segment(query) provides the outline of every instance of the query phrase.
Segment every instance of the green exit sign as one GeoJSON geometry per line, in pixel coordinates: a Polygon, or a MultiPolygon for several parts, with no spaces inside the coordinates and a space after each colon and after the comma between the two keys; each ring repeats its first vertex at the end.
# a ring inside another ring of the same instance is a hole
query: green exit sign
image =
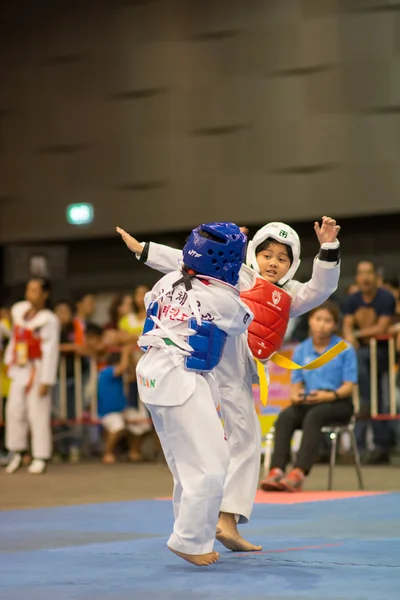
{"type": "Polygon", "coordinates": [[[76,225],[85,225],[90,223],[93,221],[94,213],[94,209],[92,204],[88,203],[82,203],[78,204],[72,204],[68,205],[66,212],[67,220],[69,224],[76,225]]]}

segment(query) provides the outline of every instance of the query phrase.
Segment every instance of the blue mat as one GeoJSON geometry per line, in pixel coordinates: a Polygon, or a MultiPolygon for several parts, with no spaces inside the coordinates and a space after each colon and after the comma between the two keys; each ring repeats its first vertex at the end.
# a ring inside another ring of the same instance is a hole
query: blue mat
{"type": "Polygon", "coordinates": [[[256,504],[253,520],[241,530],[253,542],[263,544],[263,553],[235,554],[216,543],[216,548],[222,553],[219,562],[207,568],[197,568],[172,555],[165,546],[172,524],[172,509],[170,501],[142,501],[5,512],[0,512],[0,600],[185,600],[260,599],[277,600],[301,598],[321,600],[392,600],[400,596],[400,493],[357,498],[288,505],[256,504]]]}

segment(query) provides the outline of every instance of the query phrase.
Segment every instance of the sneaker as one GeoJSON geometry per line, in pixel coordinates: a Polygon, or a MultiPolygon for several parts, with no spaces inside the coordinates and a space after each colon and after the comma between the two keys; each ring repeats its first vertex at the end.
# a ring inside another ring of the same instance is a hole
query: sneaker
{"type": "Polygon", "coordinates": [[[281,469],[277,468],[272,468],[270,471],[266,479],[263,480],[260,484],[260,488],[265,491],[281,491],[283,487],[279,484],[284,477],[284,473],[281,469]]]}
{"type": "Polygon", "coordinates": [[[12,474],[17,471],[20,467],[22,463],[22,455],[20,452],[16,452],[12,455],[11,459],[5,469],[6,473],[8,474],[12,474]]]}
{"type": "Polygon", "coordinates": [[[304,483],[305,476],[302,470],[298,469],[294,469],[285,477],[280,480],[281,489],[285,491],[292,492],[298,492],[302,491],[303,481],[304,483]]]}
{"type": "Polygon", "coordinates": [[[46,468],[46,461],[41,459],[38,459],[34,458],[32,462],[28,468],[28,472],[31,474],[36,474],[34,475],[42,474],[45,472],[46,468]]]}
{"type": "Polygon", "coordinates": [[[69,450],[69,463],[72,464],[78,464],[81,460],[81,456],[80,449],[75,446],[71,446],[69,450]]]}

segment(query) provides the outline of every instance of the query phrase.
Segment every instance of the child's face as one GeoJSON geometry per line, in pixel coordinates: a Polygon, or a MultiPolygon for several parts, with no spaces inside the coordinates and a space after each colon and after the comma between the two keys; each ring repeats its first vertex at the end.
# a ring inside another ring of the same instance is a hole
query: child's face
{"type": "Polygon", "coordinates": [[[95,297],[91,294],[87,294],[76,304],[82,316],[88,319],[92,316],[95,311],[96,307],[95,297]]]}
{"type": "Polygon", "coordinates": [[[91,333],[86,335],[86,345],[88,349],[90,352],[95,353],[99,351],[102,347],[102,336],[95,334],[91,333]]]}
{"type": "Polygon", "coordinates": [[[43,291],[43,286],[40,280],[31,279],[28,283],[26,287],[25,296],[26,300],[30,302],[34,306],[44,305],[48,297],[48,292],[43,291]]]}
{"type": "Polygon", "coordinates": [[[278,242],[271,242],[268,247],[258,253],[256,258],[260,271],[260,275],[265,279],[272,283],[276,284],[279,280],[285,276],[289,270],[291,263],[289,257],[287,248],[285,245],[278,242]]]}
{"type": "Polygon", "coordinates": [[[313,313],[309,320],[310,333],[314,340],[325,339],[333,334],[336,329],[336,323],[334,318],[330,311],[324,308],[323,310],[322,308],[313,313]]]}
{"type": "Polygon", "coordinates": [[[119,315],[121,318],[128,314],[132,311],[132,297],[129,295],[125,295],[119,307],[118,306],[118,311],[119,315]]]}
{"type": "Polygon", "coordinates": [[[73,318],[72,312],[69,306],[66,304],[60,303],[62,304],[58,304],[55,308],[55,313],[56,315],[59,319],[62,325],[64,326],[68,324],[72,321],[72,316],[73,318]]]}

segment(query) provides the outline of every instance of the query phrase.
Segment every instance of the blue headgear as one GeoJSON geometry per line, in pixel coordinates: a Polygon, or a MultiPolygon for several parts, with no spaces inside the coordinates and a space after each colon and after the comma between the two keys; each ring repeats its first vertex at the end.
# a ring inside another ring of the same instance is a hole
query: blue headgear
{"type": "Polygon", "coordinates": [[[224,222],[216,222],[202,225],[192,231],[183,250],[183,261],[186,267],[204,275],[210,276],[233,285],[238,282],[240,269],[244,260],[245,252],[246,237],[234,223],[224,222]],[[204,234],[211,236],[206,238],[204,234]]]}

